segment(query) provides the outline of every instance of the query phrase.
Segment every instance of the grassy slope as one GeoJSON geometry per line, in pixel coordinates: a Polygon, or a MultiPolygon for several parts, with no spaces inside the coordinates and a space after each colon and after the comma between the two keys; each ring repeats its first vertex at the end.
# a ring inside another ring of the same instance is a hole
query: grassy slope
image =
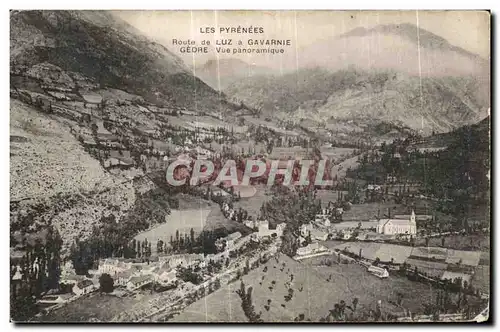
{"type": "MultiPolygon", "coordinates": [[[[403,305],[415,312],[421,309],[421,304],[431,299],[432,290],[426,285],[411,282],[406,279],[393,276],[388,280],[381,280],[370,274],[363,267],[356,265],[315,266],[317,261],[299,263],[286,256],[282,255],[277,262],[273,259],[243,277],[244,285],[253,287],[252,299],[257,313],[262,311],[262,319],[267,322],[293,321],[299,314],[304,314],[306,319],[317,321],[321,318],[326,316],[335,303],[343,300],[350,304],[355,296],[359,298],[359,308],[373,308],[378,300],[382,300],[383,306],[388,312],[395,312],[401,310],[392,305],[388,301],[395,301],[397,292],[404,293],[403,305]],[[295,291],[291,301],[285,303],[284,296],[288,294],[286,283],[290,281],[291,274],[295,275],[291,287],[295,291]],[[266,311],[264,307],[269,299],[271,299],[270,311],[266,311]],[[277,282],[271,291],[269,288],[273,280],[277,282]],[[268,272],[263,273],[264,265],[268,268],[268,272]],[[281,272],[283,262],[285,266],[281,272]]],[[[185,311],[173,319],[174,322],[214,322],[247,321],[241,309],[241,302],[235,291],[241,286],[238,281],[217,291],[187,307],[185,311]]]]}

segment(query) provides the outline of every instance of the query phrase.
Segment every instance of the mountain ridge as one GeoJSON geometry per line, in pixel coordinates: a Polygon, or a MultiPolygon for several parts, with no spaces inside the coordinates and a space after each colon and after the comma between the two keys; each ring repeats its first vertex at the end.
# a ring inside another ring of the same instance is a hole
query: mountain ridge
{"type": "Polygon", "coordinates": [[[65,71],[78,73],[87,79],[95,81],[100,87],[110,87],[125,90],[142,96],[149,102],[160,104],[169,104],[194,110],[202,99],[206,108],[219,108],[221,104],[221,96],[198,78],[194,76],[181,59],[162,45],[141,35],[127,23],[107,12],[77,11],[20,11],[11,13],[11,61],[11,74],[22,74],[35,65],[41,63],[49,63],[58,67],[65,71]]]}

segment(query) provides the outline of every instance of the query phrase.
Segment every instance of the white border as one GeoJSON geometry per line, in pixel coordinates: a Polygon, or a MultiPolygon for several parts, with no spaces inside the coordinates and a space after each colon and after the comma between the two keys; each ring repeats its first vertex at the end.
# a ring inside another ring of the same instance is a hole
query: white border
{"type": "MultiPolygon", "coordinates": [[[[1,214],[3,222],[1,233],[5,243],[2,249],[0,266],[4,267],[4,272],[0,274],[3,279],[1,283],[2,298],[0,311],[1,321],[10,330],[15,328],[9,321],[9,282],[6,268],[9,259],[8,251],[9,178],[9,166],[7,158],[9,151],[9,70],[7,66],[9,57],[9,16],[8,9],[172,9],[318,9],[342,10],[357,9],[389,9],[393,10],[404,9],[491,9],[493,13],[499,14],[499,0],[487,0],[439,2],[435,0],[402,1],[379,0],[375,1],[363,0],[351,0],[334,3],[329,1],[313,0],[302,1],[288,0],[282,3],[272,3],[268,0],[238,1],[203,1],[199,0],[167,1],[118,1],[87,0],[83,2],[73,2],[48,0],[42,2],[36,1],[19,0],[11,3],[2,2],[2,10],[0,14],[2,32],[1,55],[2,60],[1,75],[2,79],[0,88],[2,100],[0,115],[0,155],[6,159],[0,163],[1,170],[0,175],[1,186],[0,191],[1,195],[0,202],[1,214]]],[[[471,326],[444,326],[423,326],[415,327],[416,330],[436,330],[444,328],[467,328],[471,326]]],[[[200,326],[166,326],[162,328],[190,330],[202,327],[200,326]]],[[[279,328],[288,328],[292,326],[255,326],[260,330],[269,330],[279,328]]],[[[495,142],[500,126],[496,115],[495,120],[495,142]]],[[[499,231],[500,226],[496,225],[493,239],[500,239],[499,231]]],[[[145,331],[152,326],[141,327],[130,325],[134,330],[145,331]]],[[[305,329],[330,328],[326,326],[300,326],[305,329]]],[[[375,326],[358,326],[348,328],[356,330],[367,328],[373,329],[375,326]]],[[[111,326],[99,326],[93,328],[106,332],[111,326]]],[[[494,206],[499,206],[500,196],[494,197],[494,206]]],[[[87,326],[60,326],[59,329],[68,327],[80,329],[87,326]]],[[[491,94],[497,97],[499,88],[495,84],[495,89],[491,94]]],[[[219,326],[224,328],[239,329],[246,327],[228,326],[219,326]]],[[[498,42],[498,30],[492,26],[497,33],[494,42],[498,42]]],[[[496,52],[493,61],[498,60],[498,52],[496,52]]],[[[494,316],[498,318],[498,304],[494,316]]],[[[406,327],[394,325],[397,329],[406,327]]],[[[339,326],[330,327],[336,329],[343,328],[339,326]]],[[[496,247],[494,257],[498,257],[496,247]]],[[[46,328],[59,328],[54,325],[46,328]]],[[[495,68],[494,78],[498,74],[495,68]]],[[[497,272],[495,281],[499,280],[497,272]]],[[[492,21],[496,27],[497,21],[492,21]]],[[[382,328],[390,327],[385,324],[382,328]]],[[[32,327],[40,328],[40,325],[32,327]]]]}

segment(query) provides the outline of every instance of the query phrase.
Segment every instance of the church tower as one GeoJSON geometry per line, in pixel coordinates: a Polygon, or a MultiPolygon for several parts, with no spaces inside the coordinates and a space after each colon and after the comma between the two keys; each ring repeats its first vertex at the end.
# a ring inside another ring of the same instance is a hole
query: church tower
{"type": "Polygon", "coordinates": [[[410,217],[410,223],[416,223],[416,218],[414,210],[413,209],[410,217]]]}

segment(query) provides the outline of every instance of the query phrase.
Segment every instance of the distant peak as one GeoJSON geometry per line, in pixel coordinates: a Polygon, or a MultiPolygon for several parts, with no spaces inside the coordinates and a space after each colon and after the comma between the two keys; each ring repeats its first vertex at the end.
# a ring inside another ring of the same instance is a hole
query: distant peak
{"type": "Polygon", "coordinates": [[[444,51],[456,52],[469,57],[475,58],[479,58],[479,56],[464,49],[451,44],[444,38],[429,31],[410,23],[402,23],[398,24],[390,24],[378,25],[369,29],[362,27],[355,28],[339,36],[339,38],[359,37],[377,35],[393,35],[398,36],[422,47],[433,49],[438,49],[444,51]]]}

